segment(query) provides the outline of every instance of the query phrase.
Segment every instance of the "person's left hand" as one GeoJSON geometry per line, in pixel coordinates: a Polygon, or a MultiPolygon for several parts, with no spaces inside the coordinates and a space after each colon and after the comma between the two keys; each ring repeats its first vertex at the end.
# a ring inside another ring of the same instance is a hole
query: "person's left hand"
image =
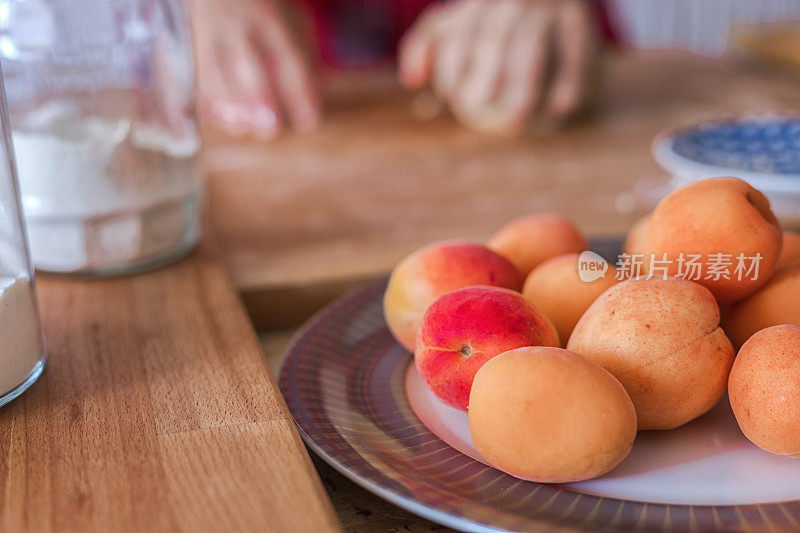
{"type": "Polygon", "coordinates": [[[284,3],[277,0],[187,0],[193,24],[198,67],[199,111],[234,135],[252,133],[263,138],[273,138],[282,130],[289,128],[302,132],[316,129],[320,119],[320,105],[313,74],[284,9],[284,3]]]}
{"type": "Polygon", "coordinates": [[[401,81],[409,88],[420,88],[429,83],[436,94],[448,104],[459,120],[476,129],[504,132],[520,131],[533,115],[539,114],[552,121],[561,122],[574,114],[581,108],[589,94],[599,43],[591,9],[584,0],[455,0],[430,7],[423,13],[401,42],[399,65],[401,81]]]}

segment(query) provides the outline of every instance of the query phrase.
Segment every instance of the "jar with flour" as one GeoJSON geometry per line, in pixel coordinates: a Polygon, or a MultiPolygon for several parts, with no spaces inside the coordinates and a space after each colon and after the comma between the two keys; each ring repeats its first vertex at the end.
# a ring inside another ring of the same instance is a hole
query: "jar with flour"
{"type": "Polygon", "coordinates": [[[2,87],[2,72],[0,72],[0,407],[18,396],[37,380],[43,370],[45,362],[45,353],[35,295],[33,271],[28,251],[19,198],[5,96],[2,87]]]}
{"type": "Polygon", "coordinates": [[[105,275],[130,273],[169,262],[186,254],[198,239],[202,186],[196,164],[199,142],[192,112],[194,77],[188,20],[181,0],[0,0],[0,57],[5,73],[22,199],[34,264],[38,270],[62,273],[105,275]]]}

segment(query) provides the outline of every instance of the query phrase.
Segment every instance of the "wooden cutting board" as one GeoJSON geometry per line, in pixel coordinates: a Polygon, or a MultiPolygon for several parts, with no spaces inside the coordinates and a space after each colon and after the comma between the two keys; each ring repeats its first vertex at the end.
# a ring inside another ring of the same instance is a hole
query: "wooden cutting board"
{"type": "Polygon", "coordinates": [[[364,280],[385,273],[406,253],[433,240],[453,238],[484,239],[503,223],[516,216],[535,211],[556,211],[571,217],[589,236],[621,234],[651,206],[631,191],[665,183],[666,175],[651,158],[650,145],[661,130],[713,118],[752,113],[798,110],[800,83],[796,77],[755,71],[680,54],[628,53],[609,57],[599,104],[595,115],[563,131],[550,134],[535,132],[515,140],[472,133],[444,115],[428,121],[414,116],[411,96],[398,86],[391,71],[353,73],[330,82],[326,120],[319,132],[306,136],[290,136],[271,142],[232,140],[209,131],[206,146],[210,220],[219,235],[227,265],[257,327],[296,324],[331,297],[364,280]]]}
{"type": "Polygon", "coordinates": [[[729,39],[733,53],[745,60],[769,67],[782,68],[791,71],[796,75],[800,73],[800,23],[796,22],[780,23],[747,25],[734,28],[731,33],[729,39]]]}
{"type": "Polygon", "coordinates": [[[338,530],[338,521],[266,364],[252,327],[222,265],[204,248],[177,264],[150,273],[115,279],[88,281],[39,277],[38,294],[49,359],[43,376],[25,394],[0,411],[0,531],[325,531],[338,530]]]}

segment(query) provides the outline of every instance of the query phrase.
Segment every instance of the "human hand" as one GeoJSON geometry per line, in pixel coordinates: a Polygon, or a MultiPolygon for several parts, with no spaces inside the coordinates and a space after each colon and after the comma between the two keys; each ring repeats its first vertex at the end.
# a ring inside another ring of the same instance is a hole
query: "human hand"
{"type": "Polygon", "coordinates": [[[399,65],[401,81],[409,88],[416,89],[430,84],[437,95],[448,104],[458,119],[476,129],[517,133],[536,114],[559,123],[578,112],[589,96],[599,43],[591,9],[584,0],[455,0],[433,6],[423,13],[401,42],[399,65]]]}
{"type": "Polygon", "coordinates": [[[303,132],[314,129],[318,125],[320,113],[318,98],[306,60],[290,31],[287,19],[281,11],[281,7],[275,0],[237,0],[226,2],[219,0],[189,0],[188,4],[194,28],[198,73],[199,111],[230,132],[236,134],[253,133],[262,138],[271,138],[287,127],[303,132]]]}

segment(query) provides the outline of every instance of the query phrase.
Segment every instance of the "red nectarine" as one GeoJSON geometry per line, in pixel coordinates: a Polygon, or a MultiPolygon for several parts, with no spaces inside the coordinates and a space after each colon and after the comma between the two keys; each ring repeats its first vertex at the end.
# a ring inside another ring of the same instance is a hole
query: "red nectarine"
{"type": "Polygon", "coordinates": [[[524,346],[559,346],[558,334],[552,322],[537,308],[525,300],[521,294],[510,290],[486,286],[474,286],[456,290],[440,297],[428,308],[423,317],[416,342],[415,363],[422,379],[440,399],[452,406],[464,410],[468,407],[470,391],[475,374],[484,363],[499,353],[524,346]]]}

